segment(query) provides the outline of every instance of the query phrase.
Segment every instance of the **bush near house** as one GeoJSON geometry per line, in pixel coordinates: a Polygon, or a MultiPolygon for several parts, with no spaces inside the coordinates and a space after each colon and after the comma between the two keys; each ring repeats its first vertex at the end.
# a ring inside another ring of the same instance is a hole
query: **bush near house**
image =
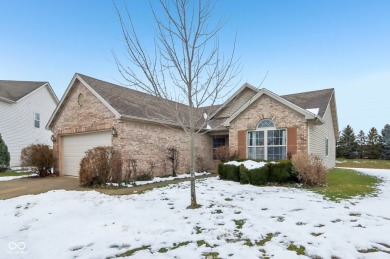
{"type": "Polygon", "coordinates": [[[222,162],[227,161],[228,161],[230,157],[230,153],[229,146],[220,146],[214,150],[215,159],[222,161],[222,162]]]}
{"type": "Polygon", "coordinates": [[[309,155],[305,153],[301,153],[293,156],[292,159],[293,171],[295,171],[297,175],[298,181],[306,185],[316,185],[325,183],[325,176],[326,170],[324,166],[320,157],[315,155],[309,155]]]}
{"type": "Polygon", "coordinates": [[[10,155],[8,151],[8,147],[7,146],[3,140],[1,134],[0,135],[0,172],[6,171],[8,169],[10,162],[10,155]]]}
{"type": "Polygon", "coordinates": [[[147,169],[139,168],[137,159],[131,158],[122,159],[122,153],[108,146],[99,146],[87,151],[85,157],[81,160],[79,173],[80,177],[80,185],[84,187],[104,186],[108,183],[116,183],[120,185],[123,183],[129,183],[132,181],[148,181],[154,179],[154,170],[157,164],[153,161],[148,161],[148,165],[147,169]]]}
{"type": "Polygon", "coordinates": [[[40,144],[32,144],[22,149],[21,154],[21,166],[26,167],[33,167],[40,177],[44,177],[51,174],[51,169],[53,166],[53,151],[48,145],[40,144]]]}
{"type": "Polygon", "coordinates": [[[101,147],[96,147],[87,151],[85,157],[81,160],[80,165],[80,169],[79,173],[80,177],[80,185],[85,187],[92,186],[105,186],[111,175],[113,166],[113,161],[117,159],[113,159],[113,148],[106,146],[99,146],[101,147]]]}
{"type": "Polygon", "coordinates": [[[276,163],[268,163],[264,166],[260,168],[252,169],[247,169],[244,165],[238,166],[233,165],[229,165],[221,163],[218,166],[218,171],[220,179],[227,180],[235,181],[244,184],[260,185],[264,185],[270,182],[278,183],[297,182],[297,176],[293,171],[291,161],[287,160],[283,160],[276,163]]]}

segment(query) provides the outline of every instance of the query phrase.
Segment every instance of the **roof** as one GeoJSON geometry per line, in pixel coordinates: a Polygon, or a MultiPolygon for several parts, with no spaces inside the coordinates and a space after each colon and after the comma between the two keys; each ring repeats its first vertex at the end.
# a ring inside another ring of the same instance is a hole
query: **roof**
{"type": "Polygon", "coordinates": [[[8,100],[12,102],[15,102],[19,100],[30,93],[36,90],[42,86],[49,83],[47,82],[23,81],[21,81],[0,80],[0,98],[8,100]]]}
{"type": "MultiPolygon", "coordinates": [[[[84,75],[78,74],[82,80],[83,80],[105,100],[111,106],[123,117],[140,118],[158,121],[162,121],[179,124],[188,122],[188,112],[189,106],[181,103],[172,101],[159,97],[125,87],[100,80],[84,75]],[[174,107],[177,113],[172,112],[172,107],[174,107]]],[[[209,106],[207,107],[203,107],[198,109],[194,108],[194,112],[198,114],[199,120],[204,121],[203,114],[205,112],[209,114],[214,111],[218,106],[209,106]]]]}
{"type": "MultiPolygon", "coordinates": [[[[188,125],[188,112],[189,106],[181,103],[169,100],[149,94],[107,82],[82,74],[76,73],[72,80],[61,101],[48,123],[48,128],[51,128],[59,113],[58,112],[63,106],[68,94],[75,85],[77,80],[84,84],[88,88],[112,111],[117,118],[128,119],[132,119],[176,125],[188,125]]],[[[334,89],[329,89],[300,93],[281,96],[277,95],[266,89],[259,89],[245,83],[240,89],[233,94],[224,104],[198,108],[192,108],[197,117],[195,126],[198,128],[210,128],[215,131],[226,130],[226,126],[248,106],[263,94],[266,94],[280,101],[290,107],[305,115],[306,119],[317,119],[322,122],[322,118],[334,92],[334,89]],[[238,95],[248,89],[252,90],[253,94],[252,98],[239,108],[228,118],[218,118],[213,116],[223,111],[225,107],[229,106],[229,102],[233,102],[238,95]],[[206,118],[211,119],[206,126],[206,118]],[[314,114],[313,111],[318,109],[318,114],[314,114]],[[208,114],[205,117],[204,113],[208,114]]]]}
{"type": "Polygon", "coordinates": [[[306,110],[311,109],[319,108],[318,114],[322,119],[324,115],[331,98],[335,89],[331,88],[327,89],[307,92],[285,95],[281,96],[281,97],[298,106],[306,110]]]}

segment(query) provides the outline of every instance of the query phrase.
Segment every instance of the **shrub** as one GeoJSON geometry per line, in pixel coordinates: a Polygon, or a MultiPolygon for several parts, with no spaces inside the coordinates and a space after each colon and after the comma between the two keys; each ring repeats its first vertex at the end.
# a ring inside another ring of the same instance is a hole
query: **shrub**
{"type": "Polygon", "coordinates": [[[250,184],[251,181],[250,180],[248,169],[243,165],[240,165],[239,171],[240,175],[240,183],[243,184],[250,184]]]}
{"type": "Polygon", "coordinates": [[[156,164],[155,161],[148,161],[148,173],[152,178],[153,180],[154,176],[154,169],[156,168],[156,164]]]}
{"type": "Polygon", "coordinates": [[[325,168],[320,157],[315,155],[309,155],[305,153],[301,153],[293,156],[292,158],[293,170],[296,172],[298,181],[299,181],[306,185],[316,185],[321,184],[325,182],[325,168]]]}
{"type": "Polygon", "coordinates": [[[112,157],[113,151],[111,147],[105,146],[99,146],[101,147],[96,147],[87,151],[85,157],[81,160],[79,173],[80,177],[80,186],[88,186],[105,185],[110,177],[112,166],[112,157]]]}
{"type": "Polygon", "coordinates": [[[222,163],[221,162],[218,166],[218,171],[220,178],[221,179],[226,180],[230,180],[238,182],[240,181],[240,171],[238,166],[232,165],[226,165],[222,163]]]}
{"type": "Polygon", "coordinates": [[[217,148],[216,148],[214,152],[215,158],[223,162],[228,161],[230,157],[230,151],[228,146],[221,146],[217,148]]]}
{"type": "Polygon", "coordinates": [[[21,154],[21,166],[26,167],[35,167],[35,171],[39,174],[40,178],[51,174],[51,169],[53,166],[53,154],[52,150],[48,145],[40,144],[33,144],[29,146],[22,149],[21,154]]]}
{"type": "Polygon", "coordinates": [[[8,148],[4,141],[3,140],[1,134],[0,135],[0,172],[7,170],[9,166],[10,160],[10,153],[8,152],[8,148]]]}
{"type": "Polygon", "coordinates": [[[225,180],[227,179],[226,172],[226,167],[223,163],[219,163],[217,169],[220,179],[225,180]]]}
{"type": "Polygon", "coordinates": [[[134,178],[136,182],[137,181],[148,181],[153,180],[154,176],[153,175],[151,172],[142,171],[134,178]]]}
{"type": "Polygon", "coordinates": [[[138,166],[137,161],[138,160],[131,158],[124,160],[124,182],[129,183],[131,179],[136,177],[137,175],[137,170],[138,166]]]}
{"type": "Polygon", "coordinates": [[[172,167],[172,176],[175,177],[177,176],[177,172],[179,167],[179,150],[175,147],[171,146],[166,149],[168,159],[171,161],[172,167]]]}
{"type": "Polygon", "coordinates": [[[265,166],[267,166],[269,170],[269,174],[268,181],[271,182],[283,183],[290,182],[297,182],[297,178],[295,174],[292,169],[292,165],[291,161],[287,160],[282,160],[275,163],[269,163],[265,166]]]}
{"type": "Polygon", "coordinates": [[[248,173],[249,183],[253,185],[264,185],[268,182],[269,168],[268,166],[262,166],[264,167],[248,170],[248,173]]]}
{"type": "Polygon", "coordinates": [[[110,176],[111,176],[109,180],[112,182],[120,184],[123,182],[123,162],[121,153],[119,151],[115,151],[112,155],[111,166],[111,172],[110,176]]]}
{"type": "Polygon", "coordinates": [[[204,172],[208,170],[208,167],[206,162],[204,158],[200,156],[197,156],[196,159],[196,168],[197,172],[204,172]]]}
{"type": "Polygon", "coordinates": [[[292,165],[291,161],[285,160],[275,163],[268,163],[260,168],[252,169],[248,169],[243,165],[238,166],[230,165],[226,165],[221,162],[218,166],[218,172],[220,176],[220,179],[238,181],[242,184],[263,185],[269,182],[285,183],[288,182],[297,182],[297,178],[295,173],[292,169],[292,165]]]}

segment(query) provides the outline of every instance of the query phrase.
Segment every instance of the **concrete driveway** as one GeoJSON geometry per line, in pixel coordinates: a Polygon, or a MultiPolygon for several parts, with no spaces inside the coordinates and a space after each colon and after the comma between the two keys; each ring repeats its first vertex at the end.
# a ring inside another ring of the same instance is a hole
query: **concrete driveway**
{"type": "MultiPolygon", "coordinates": [[[[141,192],[168,185],[190,180],[190,178],[178,179],[160,182],[129,188],[85,188],[79,186],[79,178],[70,176],[61,176],[57,177],[47,177],[43,178],[35,177],[29,177],[0,182],[0,200],[8,199],[18,197],[24,195],[39,194],[53,190],[84,191],[89,191],[93,190],[110,195],[127,195],[141,192]]],[[[206,178],[216,176],[215,174],[196,177],[196,179],[206,178]]]]}
{"type": "Polygon", "coordinates": [[[77,177],[63,176],[59,177],[48,177],[44,178],[34,177],[29,177],[23,178],[7,181],[0,182],[0,199],[8,199],[24,195],[33,194],[37,194],[47,192],[47,191],[60,189],[67,190],[87,190],[79,186],[79,180],[77,177]]]}

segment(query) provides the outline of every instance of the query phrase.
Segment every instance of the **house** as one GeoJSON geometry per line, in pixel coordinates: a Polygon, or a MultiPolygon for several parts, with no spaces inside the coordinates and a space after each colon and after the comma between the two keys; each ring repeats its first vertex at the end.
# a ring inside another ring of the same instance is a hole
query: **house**
{"type": "MultiPolygon", "coordinates": [[[[53,131],[54,143],[55,168],[60,174],[78,175],[79,164],[87,149],[97,146],[111,146],[125,159],[131,158],[137,160],[139,170],[146,170],[151,165],[155,166],[157,175],[167,174],[167,160],[165,152],[167,147],[174,146],[180,151],[180,172],[189,171],[189,145],[187,135],[177,123],[177,115],[183,114],[182,122],[186,120],[185,116],[188,106],[177,103],[80,74],[75,74],[59,104],[48,122],[47,128],[53,131]],[[175,105],[175,110],[169,110],[161,103],[168,103],[175,105]]],[[[280,96],[268,90],[255,88],[246,83],[223,104],[192,110],[199,115],[198,127],[202,129],[203,134],[195,135],[196,155],[208,164],[213,164],[213,149],[223,145],[229,145],[230,151],[243,158],[272,160],[285,159],[288,154],[295,154],[299,152],[306,152],[321,155],[327,168],[335,167],[335,145],[339,130],[334,89],[330,89],[280,96]]]]}
{"type": "Polygon", "coordinates": [[[19,81],[0,80],[0,131],[10,153],[10,166],[20,166],[20,155],[23,148],[29,145],[38,143],[52,145],[51,138],[52,132],[44,128],[58,103],[58,100],[49,83],[45,82],[19,81]]]}

